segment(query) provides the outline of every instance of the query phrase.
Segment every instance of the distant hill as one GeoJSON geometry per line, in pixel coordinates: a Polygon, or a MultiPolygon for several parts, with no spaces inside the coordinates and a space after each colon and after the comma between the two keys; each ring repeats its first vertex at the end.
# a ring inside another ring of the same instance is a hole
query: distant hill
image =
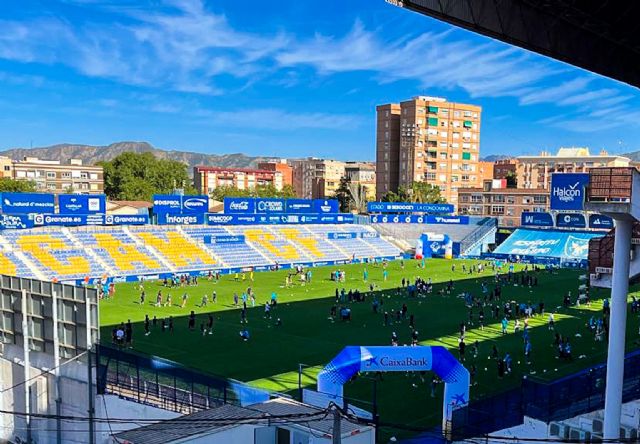
{"type": "Polygon", "coordinates": [[[510,159],[514,157],[515,156],[501,155],[490,155],[481,158],[481,161],[492,162],[494,162],[498,160],[510,159]]]}
{"type": "Polygon", "coordinates": [[[196,165],[202,165],[247,168],[256,167],[259,162],[270,159],[265,157],[253,157],[238,153],[221,155],[159,149],[146,142],[118,142],[105,146],[98,146],[74,144],[60,144],[46,147],[28,148],[18,148],[0,151],[0,155],[6,156],[16,160],[21,160],[24,156],[35,157],[46,160],[57,160],[67,163],[71,158],[80,159],[87,165],[91,165],[101,161],[107,161],[112,159],[124,152],[152,152],[156,157],[175,160],[185,163],[189,166],[189,174],[192,174],[192,167],[196,165]]]}
{"type": "Polygon", "coordinates": [[[640,151],[636,151],[628,153],[624,154],[620,154],[622,155],[620,156],[627,157],[633,161],[640,161],[640,151]]]}

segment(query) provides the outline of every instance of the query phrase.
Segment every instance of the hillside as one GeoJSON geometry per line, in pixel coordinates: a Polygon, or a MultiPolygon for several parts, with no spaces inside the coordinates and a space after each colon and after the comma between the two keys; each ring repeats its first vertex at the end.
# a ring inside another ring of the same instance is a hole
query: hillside
{"type": "Polygon", "coordinates": [[[230,154],[220,155],[159,149],[146,142],[118,142],[105,146],[98,146],[75,144],[59,144],[47,147],[25,148],[18,148],[0,151],[0,155],[19,160],[26,156],[49,160],[59,160],[65,163],[72,158],[82,159],[85,164],[90,165],[98,162],[110,160],[122,153],[129,151],[141,153],[150,151],[160,158],[168,158],[186,163],[189,167],[189,173],[192,174],[192,167],[196,165],[203,165],[233,167],[255,167],[260,162],[269,158],[247,156],[243,154],[230,154]]]}

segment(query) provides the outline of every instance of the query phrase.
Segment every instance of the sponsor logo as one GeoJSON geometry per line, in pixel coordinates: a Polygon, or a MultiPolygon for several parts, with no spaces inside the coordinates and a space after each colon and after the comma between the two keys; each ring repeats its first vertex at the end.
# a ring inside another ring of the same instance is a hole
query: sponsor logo
{"type": "Polygon", "coordinates": [[[100,205],[100,199],[98,198],[89,198],[88,201],[88,210],[91,211],[99,211],[101,210],[100,205]]]}
{"type": "Polygon", "coordinates": [[[435,217],[435,219],[436,223],[451,224],[458,224],[462,221],[461,220],[460,218],[450,217],[449,218],[445,217],[435,217]]]}
{"type": "Polygon", "coordinates": [[[34,216],[34,224],[39,225],[43,225],[44,223],[44,215],[40,214],[38,214],[34,216]]]}
{"type": "Polygon", "coordinates": [[[208,218],[208,222],[211,223],[229,223],[232,219],[233,221],[233,216],[227,215],[209,215],[208,218]]]}
{"type": "Polygon", "coordinates": [[[178,199],[157,199],[153,201],[153,205],[156,206],[163,206],[180,207],[180,200],[178,199]]]}
{"type": "Polygon", "coordinates": [[[183,225],[198,224],[198,217],[194,216],[184,215],[172,215],[166,214],[166,222],[170,224],[179,224],[183,225]]]}
{"type": "Polygon", "coordinates": [[[430,366],[426,358],[414,358],[410,357],[398,358],[394,358],[387,356],[382,356],[380,357],[372,357],[367,360],[365,366],[368,367],[413,367],[415,366],[426,367],[430,366]]]}
{"type": "Polygon", "coordinates": [[[193,197],[187,199],[183,201],[183,207],[187,209],[194,210],[206,209],[208,205],[208,203],[207,199],[203,198],[197,198],[193,197]]]}
{"type": "Polygon", "coordinates": [[[249,201],[231,201],[229,205],[229,209],[236,211],[248,211],[249,209],[249,201]]]}
{"type": "Polygon", "coordinates": [[[284,201],[277,201],[259,200],[257,206],[259,212],[284,212],[284,201]]]}
{"type": "Polygon", "coordinates": [[[577,199],[581,199],[582,194],[582,190],[579,186],[581,181],[577,181],[575,184],[564,187],[554,187],[552,191],[553,196],[559,200],[566,203],[575,201],[577,199]]]}

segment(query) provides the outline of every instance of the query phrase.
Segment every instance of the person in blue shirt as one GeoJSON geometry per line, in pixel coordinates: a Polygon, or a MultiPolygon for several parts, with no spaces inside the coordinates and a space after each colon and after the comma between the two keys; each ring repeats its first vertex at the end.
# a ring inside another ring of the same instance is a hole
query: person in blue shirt
{"type": "Polygon", "coordinates": [[[531,343],[528,339],[525,343],[525,349],[524,347],[526,362],[527,360],[527,364],[531,364],[531,352],[532,348],[531,343]]]}
{"type": "Polygon", "coordinates": [[[502,328],[502,334],[505,335],[507,334],[508,322],[508,321],[505,316],[505,318],[503,318],[501,322],[502,328]]]}
{"type": "Polygon", "coordinates": [[[386,281],[387,281],[388,275],[388,270],[385,269],[383,272],[383,280],[386,281]]]}
{"type": "Polygon", "coordinates": [[[368,278],[368,270],[365,268],[363,272],[363,278],[364,282],[367,282],[368,278]]]}
{"type": "Polygon", "coordinates": [[[272,306],[276,306],[277,302],[277,295],[275,291],[271,293],[271,304],[272,306]]]}

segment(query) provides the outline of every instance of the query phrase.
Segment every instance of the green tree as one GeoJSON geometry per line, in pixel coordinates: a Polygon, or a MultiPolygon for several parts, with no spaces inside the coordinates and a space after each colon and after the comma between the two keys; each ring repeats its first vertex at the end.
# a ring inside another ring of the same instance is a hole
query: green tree
{"type": "Polygon", "coordinates": [[[351,181],[348,177],[344,176],[340,180],[339,186],[334,193],[334,197],[339,201],[340,207],[340,212],[347,212],[351,209],[353,201],[350,190],[351,181]]]}
{"type": "Polygon", "coordinates": [[[423,182],[413,182],[411,187],[407,188],[403,186],[400,186],[397,192],[390,191],[383,195],[381,199],[384,202],[405,202],[428,203],[445,203],[445,199],[441,196],[439,187],[423,182]]]}
{"type": "Polygon", "coordinates": [[[0,192],[36,192],[36,185],[34,181],[16,180],[9,178],[0,178],[0,192]]]}
{"type": "Polygon", "coordinates": [[[514,171],[511,171],[507,172],[506,177],[507,188],[517,188],[517,176],[515,172],[514,171]]]}
{"type": "Polygon", "coordinates": [[[186,194],[196,194],[195,190],[188,175],[187,165],[177,161],[166,159],[159,159],[149,152],[143,153],[125,152],[110,161],[98,163],[104,168],[105,193],[110,199],[119,200],[151,200],[154,194],[165,194],[170,193],[176,188],[184,188],[186,194]]]}

